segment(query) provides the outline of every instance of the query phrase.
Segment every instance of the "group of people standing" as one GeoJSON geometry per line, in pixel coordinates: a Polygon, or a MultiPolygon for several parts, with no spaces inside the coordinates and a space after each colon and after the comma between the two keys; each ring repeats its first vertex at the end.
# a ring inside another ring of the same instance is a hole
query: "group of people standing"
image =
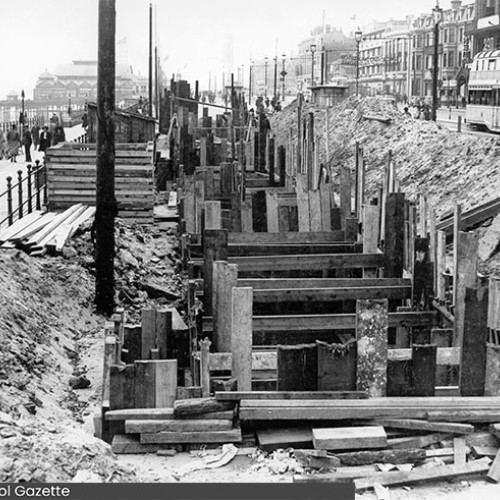
{"type": "Polygon", "coordinates": [[[8,159],[12,162],[17,162],[17,157],[21,148],[24,147],[25,161],[32,162],[31,151],[32,144],[35,150],[45,153],[48,147],[52,146],[65,141],[65,137],[64,128],[60,125],[56,114],[54,114],[50,121],[50,131],[48,126],[43,126],[41,130],[40,127],[36,122],[31,129],[25,125],[20,133],[15,123],[6,134],[0,129],[0,160],[4,158],[8,159]]]}

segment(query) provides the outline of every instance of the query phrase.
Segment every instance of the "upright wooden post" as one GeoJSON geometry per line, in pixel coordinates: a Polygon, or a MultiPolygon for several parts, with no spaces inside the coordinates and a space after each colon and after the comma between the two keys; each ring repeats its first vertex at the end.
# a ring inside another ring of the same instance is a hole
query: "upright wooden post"
{"type": "Polygon", "coordinates": [[[437,239],[436,246],[437,250],[436,261],[436,292],[438,300],[442,302],[445,300],[446,285],[444,275],[446,269],[446,232],[438,230],[437,233],[437,239]]]}
{"type": "Polygon", "coordinates": [[[253,290],[250,286],[241,288],[235,287],[232,292],[232,332],[231,339],[232,361],[232,376],[237,382],[238,391],[252,391],[252,320],[253,298],[253,290]]]}
{"type": "Polygon", "coordinates": [[[267,160],[268,168],[269,182],[269,186],[274,187],[275,185],[275,140],[273,136],[269,136],[268,141],[268,156],[267,160]]]}
{"type": "Polygon", "coordinates": [[[363,253],[377,253],[379,240],[379,208],[375,205],[362,205],[363,219],[362,225],[363,247],[363,253]]]}
{"type": "Polygon", "coordinates": [[[417,238],[415,242],[415,247],[412,297],[413,307],[417,310],[429,310],[432,300],[432,282],[433,274],[431,273],[432,265],[429,261],[429,244],[427,238],[417,238]]]}
{"type": "Polygon", "coordinates": [[[266,191],[266,202],[267,228],[268,232],[276,233],[279,232],[279,226],[278,203],[278,193],[274,192],[266,191]]]}
{"type": "Polygon", "coordinates": [[[228,232],[225,230],[214,230],[206,229],[204,232],[203,244],[204,258],[204,300],[205,314],[210,315],[212,314],[212,299],[213,265],[214,260],[227,260],[228,256],[228,232]]]}
{"type": "Polygon", "coordinates": [[[263,189],[262,191],[257,191],[252,193],[252,210],[253,232],[268,232],[267,226],[266,203],[266,193],[263,189]]]}
{"type": "Polygon", "coordinates": [[[453,240],[453,306],[455,306],[457,302],[458,284],[458,256],[459,238],[459,234],[461,226],[461,205],[456,203],[454,211],[453,240]]]}
{"type": "Polygon", "coordinates": [[[170,359],[168,360],[159,360],[155,362],[155,407],[159,408],[172,407],[176,399],[177,387],[177,376],[178,368],[177,370],[178,363],[176,359],[170,359]]]}
{"type": "Polygon", "coordinates": [[[286,184],[286,162],[287,158],[285,146],[278,146],[278,159],[277,159],[279,179],[279,185],[284,188],[286,184]]]}
{"type": "Polygon", "coordinates": [[[436,367],[436,361],[437,349],[436,345],[431,344],[427,345],[420,345],[414,344],[412,347],[412,395],[414,396],[431,397],[435,395],[436,367]]]}
{"type": "Polygon", "coordinates": [[[454,283],[454,292],[456,295],[456,299],[454,311],[454,346],[461,347],[463,342],[464,326],[464,314],[466,288],[475,288],[478,283],[477,267],[478,261],[478,233],[471,233],[459,232],[457,239],[456,264],[456,280],[454,283]]]}
{"type": "Polygon", "coordinates": [[[485,378],[485,396],[500,396],[500,346],[492,344],[487,344],[487,354],[485,378]]]}
{"type": "Polygon", "coordinates": [[[199,342],[200,352],[200,380],[202,393],[202,397],[208,397],[210,394],[210,348],[211,342],[207,338],[199,342]]]}
{"type": "Polygon", "coordinates": [[[231,352],[232,305],[232,290],[237,284],[237,280],[238,268],[236,264],[229,264],[224,261],[215,261],[213,265],[213,287],[214,291],[213,296],[213,323],[214,333],[213,338],[215,346],[216,352],[231,352]]]}
{"type": "Polygon", "coordinates": [[[298,173],[297,176],[297,184],[296,188],[297,198],[298,216],[299,228],[299,232],[309,232],[310,230],[309,198],[307,184],[307,175],[298,173]]]}
{"type": "Polygon", "coordinates": [[[222,218],[221,201],[205,201],[205,211],[204,209],[205,217],[205,229],[222,229],[222,218]]]}
{"type": "Polygon", "coordinates": [[[115,33],[116,21],[115,0],[99,0],[98,38],[97,117],[96,190],[95,234],[96,238],[96,290],[95,301],[97,312],[110,316],[113,312],[115,284],[114,279],[114,258],[115,252],[114,221],[117,211],[114,180],[115,176],[115,126],[114,122],[115,102],[115,33]]]}
{"type": "Polygon", "coordinates": [[[404,216],[405,198],[404,193],[389,193],[387,196],[386,207],[384,259],[384,277],[389,278],[402,278],[403,274],[404,260],[404,216]]]}
{"type": "Polygon", "coordinates": [[[309,196],[309,205],[310,227],[311,231],[318,232],[322,230],[322,218],[321,207],[320,190],[309,190],[308,194],[309,196]]]}
{"type": "Polygon", "coordinates": [[[387,376],[388,323],[388,299],[382,300],[358,300],[356,312],[356,334],[358,345],[357,372],[357,390],[367,391],[370,397],[382,397],[386,396],[387,376]]]}
{"type": "Polygon", "coordinates": [[[356,391],[356,386],[357,345],[356,341],[350,341],[345,344],[329,344],[316,340],[318,360],[318,391],[356,391]]]}
{"type": "Polygon", "coordinates": [[[280,345],[277,349],[277,385],[278,391],[317,391],[318,372],[317,355],[317,349],[316,344],[305,344],[303,345],[280,345]]]}
{"type": "Polygon", "coordinates": [[[341,226],[343,230],[345,230],[346,218],[351,217],[352,209],[352,198],[351,173],[350,169],[348,165],[341,165],[340,170],[340,198],[341,220],[341,226]]]}
{"type": "Polygon", "coordinates": [[[321,215],[321,231],[332,231],[331,210],[331,192],[330,194],[331,183],[327,183],[323,181],[321,182],[319,187],[320,193],[321,215]]]}
{"type": "Polygon", "coordinates": [[[461,396],[484,396],[488,330],[487,326],[488,306],[488,286],[480,286],[475,289],[466,287],[464,301],[464,324],[463,339],[460,351],[460,367],[459,384],[461,396]]]}

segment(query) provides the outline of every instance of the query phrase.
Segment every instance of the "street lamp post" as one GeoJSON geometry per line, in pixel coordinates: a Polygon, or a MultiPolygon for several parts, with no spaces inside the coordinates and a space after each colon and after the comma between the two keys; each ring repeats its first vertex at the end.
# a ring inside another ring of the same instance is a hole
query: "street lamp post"
{"type": "Polygon", "coordinates": [[[356,96],[359,96],[359,83],[360,63],[360,44],[362,40],[362,33],[359,27],[358,29],[355,33],[356,49],[356,96]]]}
{"type": "Polygon", "coordinates": [[[433,10],[434,24],[434,45],[433,64],[432,87],[432,108],[431,119],[435,122],[437,117],[438,95],[438,58],[439,36],[439,25],[442,19],[442,14],[443,12],[439,5],[439,1],[436,0],[436,5],[433,10]]]}
{"type": "Polygon", "coordinates": [[[276,55],[274,59],[274,83],[273,94],[274,100],[276,103],[277,99],[277,72],[278,60],[278,56],[276,55]]]}
{"type": "Polygon", "coordinates": [[[266,57],[264,58],[265,64],[265,97],[267,97],[268,85],[268,57],[266,57]]]}
{"type": "Polygon", "coordinates": [[[251,105],[252,99],[252,95],[253,91],[252,84],[253,84],[252,79],[253,67],[254,61],[252,60],[250,61],[249,74],[249,100],[251,105]]]}
{"type": "Polygon", "coordinates": [[[285,80],[287,73],[285,69],[285,61],[286,55],[284,54],[282,54],[282,69],[281,73],[282,83],[282,96],[281,100],[284,101],[285,97],[285,80]]]}
{"type": "Polygon", "coordinates": [[[316,46],[315,44],[311,44],[310,47],[312,57],[311,74],[311,87],[314,86],[314,74],[315,56],[316,46]]]}

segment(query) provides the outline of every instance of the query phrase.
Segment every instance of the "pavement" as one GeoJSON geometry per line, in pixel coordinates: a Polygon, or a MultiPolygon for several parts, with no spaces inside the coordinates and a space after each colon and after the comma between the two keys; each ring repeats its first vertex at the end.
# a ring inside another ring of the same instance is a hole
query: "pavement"
{"type": "MultiPolygon", "coordinates": [[[[0,160],[0,221],[2,221],[7,214],[7,198],[5,192],[7,188],[7,177],[12,177],[12,186],[18,182],[18,171],[21,171],[24,179],[27,174],[27,163],[24,153],[24,146],[19,150],[23,153],[18,155],[16,163],[4,159],[0,160]]],[[[71,141],[84,134],[84,130],[81,125],[77,125],[70,128],[65,128],[66,141],[71,141]]],[[[31,152],[32,161],[28,163],[34,164],[36,160],[43,162],[44,153],[35,150],[32,145],[31,152]]],[[[18,198],[17,191],[13,192],[13,208],[17,207],[17,202],[18,198]]],[[[4,228],[6,223],[0,224],[0,229],[4,228]]],[[[22,184],[25,188],[26,183],[22,184]]]]}

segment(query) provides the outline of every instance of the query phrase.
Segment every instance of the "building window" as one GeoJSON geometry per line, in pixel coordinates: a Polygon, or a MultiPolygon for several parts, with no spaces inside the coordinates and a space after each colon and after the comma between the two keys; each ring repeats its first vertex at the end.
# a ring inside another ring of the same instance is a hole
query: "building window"
{"type": "Polygon", "coordinates": [[[462,65],[462,52],[458,52],[458,62],[457,60],[458,66],[460,66],[462,65]]]}
{"type": "Polygon", "coordinates": [[[459,43],[462,43],[464,38],[464,29],[463,27],[459,29],[458,40],[459,43]]]}
{"type": "Polygon", "coordinates": [[[455,41],[455,28],[450,28],[449,31],[449,43],[454,43],[455,41]]]}
{"type": "Polygon", "coordinates": [[[455,63],[454,59],[455,59],[454,55],[455,55],[453,51],[452,51],[448,53],[448,65],[450,68],[454,67],[455,63]]]}
{"type": "Polygon", "coordinates": [[[447,57],[448,55],[447,53],[443,53],[443,59],[442,63],[443,67],[447,68],[447,59],[448,61],[447,57]]]}
{"type": "Polygon", "coordinates": [[[416,58],[416,68],[417,70],[421,70],[422,68],[422,57],[421,55],[417,55],[416,58]]]}
{"type": "Polygon", "coordinates": [[[444,43],[448,43],[448,29],[444,29],[444,43]]]}

